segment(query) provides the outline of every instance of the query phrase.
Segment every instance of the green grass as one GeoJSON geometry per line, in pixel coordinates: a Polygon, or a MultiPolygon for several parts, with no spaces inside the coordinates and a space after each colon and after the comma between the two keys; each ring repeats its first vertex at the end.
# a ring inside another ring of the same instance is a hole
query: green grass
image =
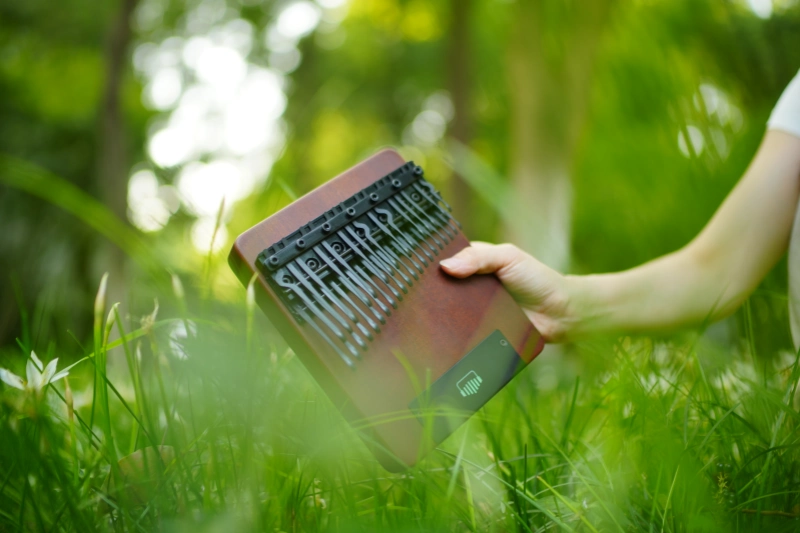
{"type": "MultiPolygon", "coordinates": [[[[582,532],[795,531],[800,525],[799,360],[791,353],[754,353],[757,343],[746,305],[744,337],[732,343],[691,332],[669,340],[630,338],[565,347],[560,354],[544,354],[418,466],[401,475],[384,472],[288,348],[233,280],[220,256],[201,259],[200,273],[173,278],[171,288],[163,271],[153,272],[149,259],[127,291],[140,304],[145,294],[159,294],[159,303],[145,316],[132,318],[98,294],[90,345],[74,349],[37,336],[25,308],[18,351],[4,354],[2,365],[22,376],[32,347],[46,363],[59,355],[62,367],[72,361],[70,375],[39,392],[0,387],[0,531],[279,532],[578,531],[582,532]],[[239,295],[231,303],[217,296],[239,295]]],[[[82,220],[79,205],[107,217],[106,208],[83,196],[59,204],[82,220]]],[[[44,197],[57,177],[39,172],[34,193],[44,197]]]]}
{"type": "MultiPolygon", "coordinates": [[[[100,301],[95,318],[95,342],[68,377],[75,416],[71,415],[65,381],[54,383],[41,394],[6,388],[0,392],[0,531],[553,531],[796,531],[800,512],[797,389],[800,367],[791,353],[753,360],[745,340],[740,351],[725,350],[697,335],[663,343],[645,338],[574,347],[561,356],[538,359],[469,422],[416,467],[403,474],[388,474],[377,464],[298,361],[252,307],[200,300],[189,306],[182,298],[163,299],[159,313],[133,325],[100,301]]],[[[10,367],[21,374],[30,347],[23,345],[10,367]]]]}

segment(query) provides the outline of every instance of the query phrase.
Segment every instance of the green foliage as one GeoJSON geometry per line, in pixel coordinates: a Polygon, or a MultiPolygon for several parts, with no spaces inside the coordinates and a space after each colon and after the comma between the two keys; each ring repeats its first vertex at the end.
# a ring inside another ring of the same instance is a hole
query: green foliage
{"type": "MultiPolygon", "coordinates": [[[[515,214],[507,208],[514,193],[515,87],[522,82],[508,67],[513,33],[528,27],[520,12],[538,17],[530,58],[542,64],[530,93],[547,86],[540,137],[560,138],[575,107],[586,106],[565,164],[573,184],[572,271],[579,273],[623,269],[673,250],[688,242],[708,219],[749,163],[776,97],[800,65],[800,7],[776,0],[771,18],[760,20],[741,3],[698,0],[613,2],[585,63],[575,62],[575,50],[591,28],[580,26],[581,3],[545,0],[525,11],[518,2],[471,0],[465,42],[456,41],[453,17],[461,0],[352,0],[345,13],[327,12],[317,29],[296,43],[303,61],[282,80],[288,104],[280,119],[287,138],[251,194],[219,213],[229,240],[217,251],[198,251],[189,238],[197,215],[182,197],[165,228],[143,235],[99,199],[108,178],[100,170],[109,33],[122,2],[34,0],[0,5],[0,346],[0,365],[22,376],[31,349],[72,367],[69,377],[39,392],[0,388],[0,531],[671,531],[794,531],[800,514],[798,361],[788,350],[784,263],[774,271],[734,319],[705,331],[664,339],[617,339],[565,347],[561,353],[545,354],[418,467],[397,476],[383,471],[266,320],[246,304],[244,292],[225,264],[224,252],[234,236],[379,148],[390,144],[418,163],[448,198],[468,184],[470,238],[501,241],[515,214]],[[461,89],[470,132],[458,136],[452,119],[439,139],[419,139],[412,124],[426,110],[445,114],[461,89]],[[125,251],[127,262],[96,314],[91,309],[110,248],[125,251]],[[467,82],[453,83],[453,49],[469,46],[467,82]],[[579,89],[563,81],[583,67],[579,89]]],[[[241,18],[254,30],[248,66],[274,66],[266,31],[288,2],[142,0],[131,21],[135,38],[125,58],[118,97],[130,171],[153,171],[159,192],[180,183],[181,166],[160,168],[146,146],[171,111],[148,109],[144,77],[132,65],[138,50],[210,36],[215,24],[241,18]]],[[[207,162],[220,154],[206,152],[195,159],[207,162]]]]}
{"type": "Polygon", "coordinates": [[[14,189],[18,189],[40,198],[66,211],[101,235],[122,248],[130,258],[135,259],[144,269],[150,269],[154,273],[157,263],[150,250],[144,243],[140,235],[114,216],[106,207],[69,182],[47,172],[22,160],[0,155],[0,183],[14,189]]]}
{"type": "MultiPolygon", "coordinates": [[[[420,465],[403,474],[389,474],[382,470],[291,352],[281,345],[254,308],[219,306],[207,301],[201,314],[192,309],[161,321],[158,308],[134,332],[113,309],[106,321],[103,307],[96,316],[99,345],[69,373],[69,388],[62,380],[40,393],[7,389],[0,395],[0,462],[3,466],[0,490],[0,528],[11,531],[154,531],[545,531],[555,525],[565,531],[791,531],[800,512],[796,439],[799,366],[797,358],[787,352],[766,365],[755,365],[746,350],[722,350],[693,334],[671,342],[627,339],[585,346],[567,356],[569,361],[594,353],[601,357],[594,370],[575,373],[544,355],[420,465]],[[119,339],[108,343],[111,330],[119,339]]],[[[170,298],[168,309],[183,309],[183,300],[170,298]]],[[[9,361],[21,369],[24,356],[9,361]]]]}

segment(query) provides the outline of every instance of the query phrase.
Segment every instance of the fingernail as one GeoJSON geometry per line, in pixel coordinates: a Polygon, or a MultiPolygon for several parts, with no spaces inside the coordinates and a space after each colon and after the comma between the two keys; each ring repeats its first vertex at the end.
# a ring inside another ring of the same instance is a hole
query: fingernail
{"type": "Polygon", "coordinates": [[[450,257],[452,258],[445,259],[440,262],[440,265],[448,269],[453,270],[457,270],[462,269],[466,267],[466,263],[462,260],[455,257],[450,257]]]}

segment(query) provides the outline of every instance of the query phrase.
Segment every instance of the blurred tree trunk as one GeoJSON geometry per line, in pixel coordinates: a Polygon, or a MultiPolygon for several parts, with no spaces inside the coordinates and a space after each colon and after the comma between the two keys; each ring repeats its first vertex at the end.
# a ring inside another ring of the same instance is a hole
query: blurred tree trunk
{"type": "MultiPolygon", "coordinates": [[[[449,136],[467,147],[471,137],[470,97],[471,99],[471,60],[470,21],[473,5],[472,0],[451,0],[451,21],[449,41],[449,88],[453,104],[454,115],[449,127],[449,136]]],[[[460,221],[465,235],[472,235],[470,224],[471,198],[470,189],[461,175],[454,171],[451,181],[451,190],[448,196],[451,200],[455,218],[460,221]]]]}
{"type": "Polygon", "coordinates": [[[511,102],[510,169],[513,193],[510,208],[512,221],[506,224],[506,238],[554,268],[565,269],[569,266],[570,252],[572,189],[570,174],[576,145],[584,125],[591,86],[591,76],[596,50],[612,4],[614,0],[596,0],[567,6],[558,0],[523,0],[516,3],[508,56],[509,90],[511,102]],[[556,48],[559,41],[565,42],[563,51],[556,48]]]}
{"type": "MultiPolygon", "coordinates": [[[[121,221],[127,221],[127,183],[129,164],[126,143],[125,126],[120,101],[121,86],[126,67],[127,51],[132,37],[131,20],[138,0],[121,0],[117,14],[110,24],[105,53],[106,77],[99,119],[99,149],[97,167],[97,182],[100,199],[121,221]]],[[[121,249],[113,244],[104,244],[101,253],[102,268],[109,272],[108,301],[112,303],[124,300],[125,257],[121,249]]]]}

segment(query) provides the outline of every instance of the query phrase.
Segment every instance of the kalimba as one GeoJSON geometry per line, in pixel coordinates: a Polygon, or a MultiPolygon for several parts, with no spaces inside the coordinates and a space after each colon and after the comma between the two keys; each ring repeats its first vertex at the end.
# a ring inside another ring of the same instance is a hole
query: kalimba
{"type": "Polygon", "coordinates": [[[438,263],[469,245],[441,196],[424,177],[423,169],[391,150],[384,150],[336,177],[237,237],[228,261],[244,285],[257,273],[256,301],[328,395],[355,428],[384,467],[393,472],[411,465],[445,438],[489,400],[543,349],[543,339],[494,275],[478,275],[459,280],[442,273],[438,263]]]}

